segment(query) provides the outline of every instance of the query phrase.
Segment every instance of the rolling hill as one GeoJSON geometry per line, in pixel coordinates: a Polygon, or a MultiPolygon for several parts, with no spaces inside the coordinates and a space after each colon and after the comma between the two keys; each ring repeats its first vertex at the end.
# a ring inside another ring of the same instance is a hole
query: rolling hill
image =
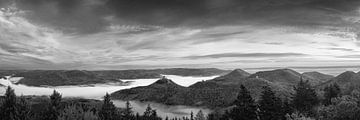
{"type": "Polygon", "coordinates": [[[119,79],[152,79],[161,77],[162,74],[170,75],[189,76],[207,76],[222,75],[228,72],[227,70],[223,70],[214,68],[200,68],[196,69],[188,68],[171,68],[167,69],[163,69],[135,70],[109,70],[97,71],[75,70],[0,70],[0,76],[4,76],[23,77],[18,83],[30,86],[53,86],[76,85],[84,85],[101,83],[116,82],[120,82],[119,79]]]}
{"type": "MultiPolygon", "coordinates": [[[[170,80],[163,78],[152,84],[148,86],[137,87],[129,89],[117,91],[112,94],[112,97],[116,99],[126,100],[130,100],[149,101],[172,105],[179,105],[202,106],[206,106],[211,108],[218,107],[225,107],[231,105],[236,98],[239,90],[239,86],[242,84],[246,86],[252,94],[255,99],[259,98],[262,91],[262,86],[270,86],[275,92],[276,90],[278,96],[282,97],[286,97],[290,95],[292,86],[290,86],[287,84],[278,84],[282,82],[272,82],[266,79],[262,78],[258,78],[247,77],[251,74],[239,69],[237,69],[227,74],[214,79],[200,82],[194,84],[188,87],[180,87],[174,83],[170,80]],[[169,84],[158,84],[160,83],[171,83],[169,84]],[[167,81],[169,82],[162,82],[167,81]]],[[[281,77],[271,76],[274,77],[279,78],[281,77]]]]}

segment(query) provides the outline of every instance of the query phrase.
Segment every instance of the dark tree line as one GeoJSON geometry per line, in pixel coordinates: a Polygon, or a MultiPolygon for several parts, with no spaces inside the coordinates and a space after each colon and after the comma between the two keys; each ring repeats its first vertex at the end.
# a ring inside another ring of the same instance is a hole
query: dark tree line
{"type": "Polygon", "coordinates": [[[10,87],[7,88],[5,95],[0,102],[0,120],[163,120],[161,119],[170,120],[299,120],[305,119],[336,120],[356,120],[360,118],[360,92],[354,92],[350,95],[346,96],[341,96],[341,92],[340,87],[336,84],[328,86],[323,89],[323,99],[320,100],[316,91],[309,83],[310,82],[301,80],[294,88],[294,93],[290,99],[281,99],[276,94],[269,86],[264,86],[259,100],[255,100],[245,86],[241,85],[239,93],[231,108],[224,111],[215,111],[208,115],[205,115],[201,110],[195,114],[192,111],[189,116],[185,116],[180,118],[162,118],[158,116],[157,111],[148,106],[143,114],[135,113],[134,112],[129,101],[126,102],[126,107],[122,109],[116,107],[113,103],[109,94],[106,94],[100,106],[84,107],[83,105],[75,103],[73,104],[62,105],[62,95],[56,91],[48,97],[48,101],[42,110],[37,112],[31,112],[34,111],[30,104],[24,96],[16,97],[14,90],[10,87]],[[343,109],[345,105],[348,109],[343,109]]]}

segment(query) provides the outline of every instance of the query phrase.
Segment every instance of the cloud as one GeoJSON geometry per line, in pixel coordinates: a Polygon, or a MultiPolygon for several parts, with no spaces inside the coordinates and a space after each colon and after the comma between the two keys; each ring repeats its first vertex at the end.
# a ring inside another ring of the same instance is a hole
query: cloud
{"type": "Polygon", "coordinates": [[[327,48],[325,49],[332,50],[342,51],[351,52],[355,52],[355,50],[354,49],[342,48],[327,48]]]}
{"type": "Polygon", "coordinates": [[[306,56],[305,54],[299,53],[223,53],[219,54],[214,54],[198,56],[188,56],[184,58],[195,59],[212,58],[242,58],[246,57],[255,58],[274,57],[287,57],[302,56],[306,56]]]}
{"type": "MultiPolygon", "coordinates": [[[[76,68],[92,69],[99,68],[103,69],[130,68],[183,66],[205,66],[209,64],[216,64],[219,68],[223,65],[230,66],[236,65],[249,66],[286,65],[317,64],[326,61],[338,61],[344,59],[335,56],[345,56],[354,54],[358,50],[359,13],[358,8],[360,2],[356,0],[251,0],[117,0],[16,0],[15,4],[11,4],[10,0],[0,0],[0,6],[14,8],[14,10],[3,9],[0,13],[0,51],[2,66],[21,68],[57,69],[76,68]]],[[[346,60],[357,60],[353,57],[346,60]]]]}
{"type": "Polygon", "coordinates": [[[19,9],[29,12],[25,17],[38,24],[50,26],[68,33],[92,33],[101,31],[105,29],[109,24],[104,18],[109,15],[107,11],[102,0],[16,0],[16,5],[19,9]]]}

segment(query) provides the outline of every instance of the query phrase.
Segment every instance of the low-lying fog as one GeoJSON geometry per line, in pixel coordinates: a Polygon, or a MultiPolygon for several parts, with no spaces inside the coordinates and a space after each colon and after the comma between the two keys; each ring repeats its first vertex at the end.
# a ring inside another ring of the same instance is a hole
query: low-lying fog
{"type": "MultiPolygon", "coordinates": [[[[32,87],[24,85],[17,85],[10,82],[11,81],[15,81],[20,78],[11,78],[8,80],[0,79],[0,86],[2,85],[6,86],[10,86],[14,89],[17,95],[49,95],[55,90],[61,93],[63,97],[79,97],[91,99],[100,99],[107,93],[111,93],[122,89],[126,89],[141,86],[146,86],[152,84],[159,79],[132,79],[130,80],[122,79],[122,81],[132,81],[130,85],[126,86],[122,86],[109,84],[99,84],[88,86],[71,86],[49,87],[32,87]]],[[[169,116],[170,118],[175,116],[180,117],[184,116],[189,115],[192,110],[195,113],[201,109],[202,109],[204,113],[209,113],[211,110],[199,108],[186,106],[170,106],[156,103],[152,103],[148,102],[144,103],[135,101],[131,101],[133,107],[135,112],[143,113],[148,104],[151,104],[152,107],[157,110],[158,114],[163,117],[169,116]]],[[[189,86],[197,82],[204,80],[209,80],[218,76],[204,77],[185,77],[173,75],[164,75],[168,78],[172,80],[176,83],[183,86],[189,86]]],[[[114,100],[114,104],[119,107],[124,107],[126,102],[118,100],[114,100]]],[[[0,95],[4,95],[6,87],[0,87],[0,95]]]]}

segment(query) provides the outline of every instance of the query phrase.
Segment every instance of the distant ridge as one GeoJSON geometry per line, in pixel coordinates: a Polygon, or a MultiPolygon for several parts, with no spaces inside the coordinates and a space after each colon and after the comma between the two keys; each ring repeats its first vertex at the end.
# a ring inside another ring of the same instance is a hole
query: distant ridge
{"type": "Polygon", "coordinates": [[[227,78],[236,77],[246,77],[250,76],[250,73],[247,72],[241,69],[236,69],[234,70],[228,74],[224,75],[224,77],[229,77],[227,78]]]}
{"type": "Polygon", "coordinates": [[[162,74],[168,75],[191,76],[209,76],[222,75],[227,73],[230,71],[213,68],[170,68],[166,69],[154,69],[140,70],[142,69],[136,70],[108,70],[98,71],[76,70],[0,70],[0,76],[5,76],[24,77],[24,79],[20,80],[19,84],[24,84],[30,86],[52,86],[75,85],[83,85],[100,83],[115,82],[119,82],[119,79],[153,79],[161,77],[162,74]]]}
{"type": "Polygon", "coordinates": [[[228,82],[226,83],[230,83],[230,84],[235,82],[236,83],[237,83],[246,78],[250,76],[250,73],[247,72],[241,69],[236,69],[234,70],[229,73],[219,77],[213,79],[213,81],[221,81],[223,83],[228,82]]]}
{"type": "Polygon", "coordinates": [[[153,83],[154,84],[148,85],[151,87],[166,87],[179,88],[183,88],[183,86],[179,85],[171,80],[172,79],[169,79],[164,76],[162,78],[153,83]]]}
{"type": "Polygon", "coordinates": [[[301,74],[293,70],[289,69],[276,69],[278,70],[264,71],[256,72],[256,73],[249,76],[249,78],[262,78],[267,80],[271,82],[278,83],[293,85],[297,84],[300,80],[301,76],[301,74]]]}
{"type": "Polygon", "coordinates": [[[286,97],[290,95],[292,86],[288,86],[287,84],[282,84],[274,83],[266,79],[257,77],[253,78],[249,77],[250,74],[240,69],[236,69],[227,74],[217,78],[210,80],[198,82],[188,87],[180,87],[175,83],[171,80],[164,78],[160,79],[149,86],[137,87],[129,89],[123,90],[118,91],[112,94],[113,98],[117,99],[126,100],[132,100],[149,101],[158,102],[166,104],[186,105],[197,106],[204,106],[213,107],[226,106],[231,105],[236,98],[239,89],[241,84],[247,87],[250,92],[255,99],[259,99],[263,86],[270,86],[275,92],[276,90],[278,96],[282,97],[286,97]],[[163,95],[164,92],[167,95],[163,95]]]}
{"type": "Polygon", "coordinates": [[[328,81],[323,84],[319,85],[318,88],[321,89],[327,86],[335,83],[339,85],[342,89],[346,91],[347,90],[352,91],[348,89],[354,89],[351,87],[356,87],[360,86],[360,74],[358,73],[356,73],[352,71],[347,71],[345,72],[344,72],[328,81]]]}
{"type": "Polygon", "coordinates": [[[304,77],[312,83],[314,84],[312,85],[318,85],[326,82],[332,79],[333,77],[334,79],[334,76],[325,74],[319,72],[313,71],[315,72],[306,72],[302,74],[304,77]]]}

